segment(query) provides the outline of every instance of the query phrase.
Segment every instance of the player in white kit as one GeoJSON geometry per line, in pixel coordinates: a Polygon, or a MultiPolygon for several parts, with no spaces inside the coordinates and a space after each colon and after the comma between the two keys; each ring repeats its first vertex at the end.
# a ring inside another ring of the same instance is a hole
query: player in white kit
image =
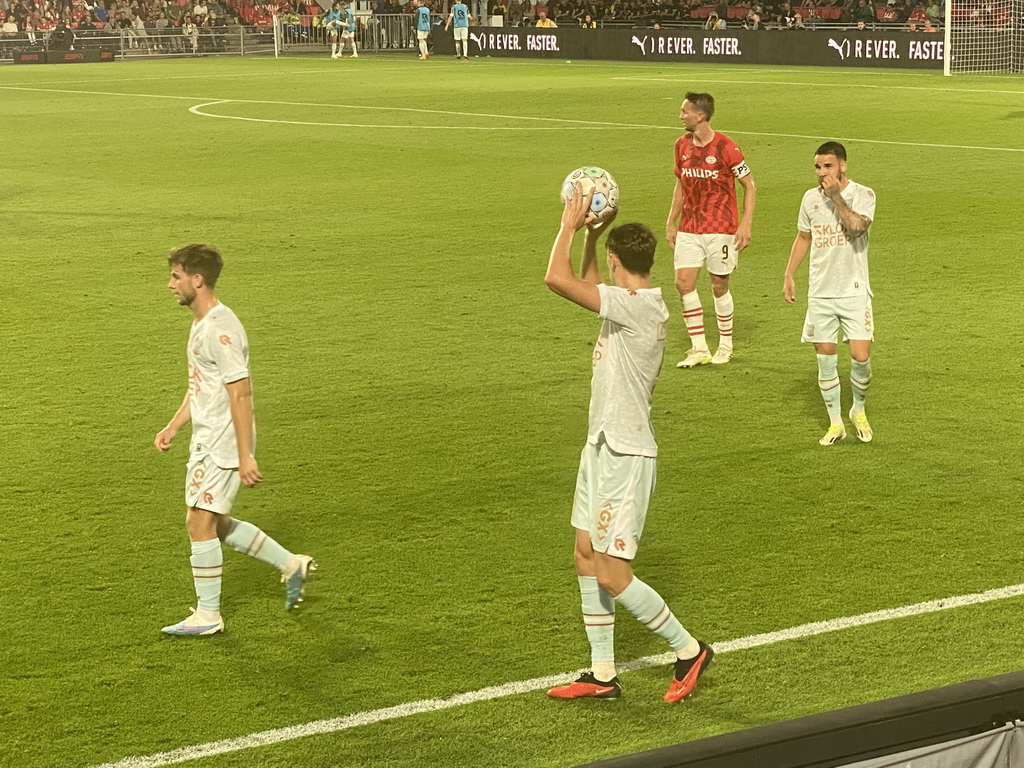
{"type": "Polygon", "coordinates": [[[553,699],[616,698],[622,693],[614,662],[614,627],[616,602],[669,643],[676,655],[674,674],[664,700],[675,703],[691,693],[715,652],[686,631],[657,592],[633,574],[631,566],[645,522],[649,499],[655,487],[657,446],[650,421],[652,393],[661,369],[669,314],[659,289],[649,286],[657,238],[644,224],[625,224],[610,231],[606,244],[607,262],[614,285],[603,284],[597,262],[597,241],[607,225],[588,226],[579,278],[572,272],[571,249],[575,233],[587,223],[592,192],[585,196],[577,189],[563,211],[561,225],[552,250],[545,281],[553,292],[599,314],[603,322],[594,350],[588,438],[582,453],[571,520],[575,533],[575,557],[585,630],[591,646],[592,669],[573,682],[547,691],[553,699]]]}
{"type": "Polygon", "coordinates": [[[246,334],[236,315],[217,300],[214,289],[223,264],[220,252],[212,245],[192,244],[173,251],[168,258],[171,275],[168,285],[181,305],[188,306],[195,314],[188,342],[188,388],[181,406],[166,427],[158,433],[153,443],[159,451],[168,451],[177,432],[191,420],[192,432],[185,488],[186,526],[191,542],[191,561],[198,606],[191,616],[162,630],[165,634],[186,636],[209,635],[225,630],[220,611],[223,542],[278,569],[286,586],[285,609],[290,610],[300,601],[306,578],[315,565],[310,556],[292,554],[254,525],[229,516],[241,482],[251,488],[263,479],[255,459],[255,427],[249,369],[249,352],[246,334]]]}
{"type": "Polygon", "coordinates": [[[875,214],[876,199],[873,190],[846,177],[847,157],[845,148],[839,142],[826,142],[815,152],[814,167],[820,185],[804,193],[798,220],[798,233],[792,247],[784,278],[783,295],[786,302],[795,303],[795,272],[810,251],[808,305],[801,341],[815,344],[819,370],[819,385],[830,419],[830,425],[819,444],[832,445],[847,436],[841,412],[841,387],[837,369],[837,344],[839,328],[850,347],[853,404],[849,415],[859,441],[869,442],[874,438],[864,408],[871,377],[870,353],[874,327],[868,267],[869,229],[875,214]]]}

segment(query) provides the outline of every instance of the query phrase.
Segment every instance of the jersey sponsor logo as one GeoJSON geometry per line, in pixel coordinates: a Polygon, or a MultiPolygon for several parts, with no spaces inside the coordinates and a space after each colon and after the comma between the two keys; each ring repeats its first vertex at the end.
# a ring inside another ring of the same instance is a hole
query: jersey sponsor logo
{"type": "Polygon", "coordinates": [[[681,170],[682,175],[692,178],[704,178],[717,179],[719,175],[719,171],[710,169],[688,168],[683,167],[681,170]]]}
{"type": "Polygon", "coordinates": [[[209,504],[213,503],[214,499],[213,494],[209,492],[205,492],[202,497],[203,503],[209,504]]]}
{"type": "Polygon", "coordinates": [[[836,223],[834,224],[816,224],[812,225],[812,237],[813,247],[817,248],[824,247],[832,247],[848,245],[849,241],[842,223],[836,223]]]}
{"type": "Polygon", "coordinates": [[[224,334],[219,336],[219,340],[221,344],[226,346],[231,344],[231,338],[228,334],[224,334]]]}
{"type": "Polygon", "coordinates": [[[593,353],[592,364],[595,368],[602,358],[603,354],[602,349],[603,349],[603,345],[599,339],[595,344],[595,348],[593,353]]]}
{"type": "Polygon", "coordinates": [[[197,395],[201,393],[202,374],[198,367],[196,367],[189,365],[189,381],[188,388],[191,395],[197,395]]]}
{"type": "Polygon", "coordinates": [[[713,164],[717,162],[717,157],[713,155],[710,155],[705,158],[705,162],[709,164],[713,164]]]}
{"type": "Polygon", "coordinates": [[[624,551],[626,546],[623,539],[617,537],[614,541],[614,548],[618,551],[624,551]]]}

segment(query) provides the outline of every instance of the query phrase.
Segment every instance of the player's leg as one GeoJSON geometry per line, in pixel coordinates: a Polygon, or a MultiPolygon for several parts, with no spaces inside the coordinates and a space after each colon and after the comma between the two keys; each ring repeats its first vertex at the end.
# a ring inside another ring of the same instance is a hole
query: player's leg
{"type": "Polygon", "coordinates": [[[420,52],[419,58],[424,60],[428,58],[428,53],[426,33],[419,31],[417,33],[418,45],[420,52]]]}
{"type": "Polygon", "coordinates": [[[824,436],[819,440],[819,445],[833,445],[847,436],[841,417],[841,384],[837,369],[837,346],[840,323],[833,300],[810,298],[803,328],[802,341],[814,344],[818,367],[818,384],[830,421],[830,425],[824,436]]]}
{"type": "Polygon", "coordinates": [[[222,541],[238,551],[270,565],[281,572],[281,579],[286,585],[286,595],[285,610],[291,610],[302,598],[302,592],[309,572],[316,569],[316,564],[311,556],[292,553],[256,526],[248,522],[229,517],[224,517],[217,529],[217,534],[222,541]]]}
{"type": "Polygon", "coordinates": [[[713,364],[722,364],[729,362],[733,354],[733,327],[734,305],[729,286],[729,279],[738,262],[738,254],[735,248],[732,235],[707,236],[709,243],[707,258],[707,267],[711,279],[718,331],[720,335],[719,348],[712,359],[713,364]]]}
{"type": "Polygon", "coordinates": [[[677,236],[674,255],[675,277],[675,285],[681,297],[683,316],[691,344],[691,348],[685,359],[676,365],[682,368],[688,368],[710,362],[711,357],[704,332],[702,305],[696,289],[697,277],[705,259],[702,245],[695,235],[680,232],[677,236]]]}
{"type": "Polygon", "coordinates": [[[350,57],[353,58],[358,58],[357,46],[355,33],[349,33],[349,39],[351,46],[352,51],[350,57]]]}
{"type": "Polygon", "coordinates": [[[873,337],[874,323],[870,296],[848,298],[849,309],[843,313],[841,320],[845,337],[849,340],[851,359],[851,371],[850,380],[853,402],[849,415],[858,438],[862,442],[872,442],[873,433],[865,412],[865,403],[872,376],[870,354],[873,337]]]}
{"type": "Polygon", "coordinates": [[[224,630],[224,623],[220,613],[223,556],[220,541],[217,536],[217,512],[189,506],[186,513],[186,526],[191,544],[190,561],[197,598],[197,607],[190,617],[176,624],[167,626],[161,630],[166,634],[184,636],[198,636],[215,634],[224,630]]]}
{"type": "Polygon", "coordinates": [[[568,699],[583,698],[617,698],[621,691],[616,675],[614,659],[614,633],[615,607],[613,598],[599,586],[596,576],[590,530],[595,526],[600,512],[595,502],[591,480],[597,476],[598,447],[588,443],[582,451],[571,520],[575,534],[574,558],[581,598],[581,607],[586,634],[591,647],[591,669],[574,682],[550,689],[547,694],[554,698],[568,699]]]}
{"type": "Polygon", "coordinates": [[[597,529],[591,531],[595,571],[599,586],[647,627],[667,641],[677,657],[673,679],[664,700],[672,702],[680,700],[693,691],[698,678],[713,656],[713,651],[690,635],[669,608],[665,600],[650,586],[635,576],[631,568],[644,527],[650,499],[656,484],[656,462],[654,458],[614,453],[606,444],[601,444],[598,496],[600,503],[597,529]]]}

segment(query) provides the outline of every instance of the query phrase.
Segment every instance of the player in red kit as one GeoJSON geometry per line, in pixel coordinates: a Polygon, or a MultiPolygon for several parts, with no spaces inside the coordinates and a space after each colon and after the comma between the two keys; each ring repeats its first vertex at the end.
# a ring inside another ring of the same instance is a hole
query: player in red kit
{"type": "Polygon", "coordinates": [[[681,296],[684,319],[691,342],[691,349],[677,367],[688,368],[707,363],[725,364],[733,357],[733,301],[729,289],[729,276],[737,267],[739,252],[749,244],[757,191],[751,172],[739,147],[727,135],[712,130],[710,121],[714,113],[714,98],[708,93],[688,92],[682,104],[680,116],[687,133],[677,140],[675,147],[675,174],[677,178],[666,228],[667,239],[674,250],[676,286],[681,296]],[[710,275],[720,338],[718,351],[712,356],[705,337],[702,305],[696,289],[697,276],[704,265],[710,275]],[[736,186],[737,179],[744,190],[742,218],[738,213],[736,186]]]}

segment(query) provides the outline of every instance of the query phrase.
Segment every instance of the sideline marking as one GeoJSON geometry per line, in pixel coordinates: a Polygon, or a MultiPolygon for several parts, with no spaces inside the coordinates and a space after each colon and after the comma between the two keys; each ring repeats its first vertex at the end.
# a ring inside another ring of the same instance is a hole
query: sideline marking
{"type": "MultiPolygon", "coordinates": [[[[543,117],[379,106],[238,99],[213,99],[207,97],[41,88],[0,85],[0,90],[163,99],[194,101],[200,104],[191,108],[190,113],[203,106],[222,103],[263,104],[282,106],[299,106],[377,111],[387,111],[540,122],[620,129],[638,128],[643,129],[680,131],[679,126],[673,126],[581,120],[576,119],[543,117]]],[[[730,130],[729,134],[813,140],[833,139],[838,141],[932,148],[1024,153],[1024,147],[1002,147],[895,141],[828,136],[730,130]]],[[[275,122],[289,124],[362,128],[393,128],[406,129],[420,127],[429,129],[470,130],[522,130],[517,128],[499,127],[431,126],[408,126],[286,121],[207,114],[201,116],[259,122],[275,122]]]]}
{"type": "MultiPolygon", "coordinates": [[[[322,735],[426,712],[432,712],[544,689],[578,676],[584,669],[489,687],[444,698],[426,699],[374,710],[292,726],[252,733],[244,736],[195,745],[146,756],[130,757],[93,768],[156,768],[316,735],[322,735]]],[[[717,654],[733,652],[865,625],[1024,595],[1024,583],[980,592],[929,601],[824,621],[810,623],[772,632],[757,634],[713,644],[717,654]]],[[[676,657],[670,653],[644,657],[618,665],[620,671],[625,672],[669,664],[676,657]]]]}

